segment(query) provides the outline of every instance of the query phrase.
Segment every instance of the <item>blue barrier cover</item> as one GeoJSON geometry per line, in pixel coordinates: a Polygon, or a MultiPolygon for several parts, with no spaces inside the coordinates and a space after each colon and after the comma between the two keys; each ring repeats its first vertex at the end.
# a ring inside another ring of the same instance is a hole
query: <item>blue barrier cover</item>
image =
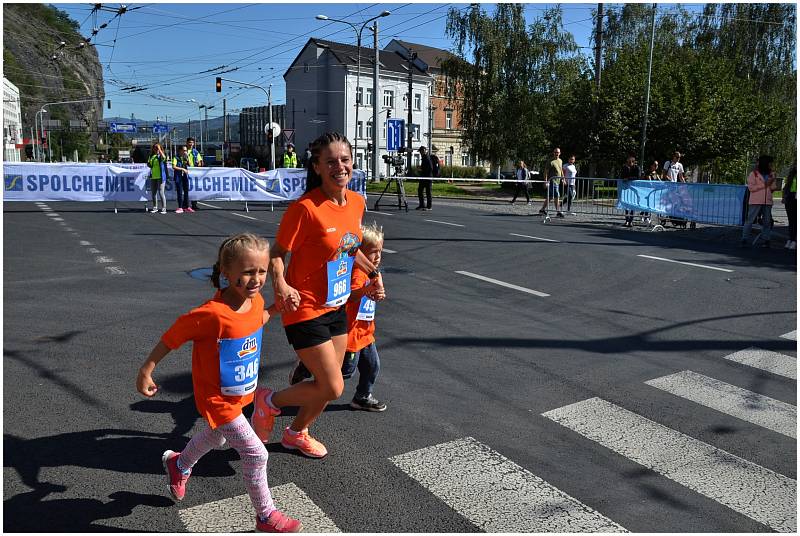
{"type": "Polygon", "coordinates": [[[692,183],[636,180],[632,181],[617,180],[618,195],[617,208],[654,213],[660,215],[681,218],[695,222],[726,225],[743,225],[743,207],[747,187],[743,185],[692,183]]]}

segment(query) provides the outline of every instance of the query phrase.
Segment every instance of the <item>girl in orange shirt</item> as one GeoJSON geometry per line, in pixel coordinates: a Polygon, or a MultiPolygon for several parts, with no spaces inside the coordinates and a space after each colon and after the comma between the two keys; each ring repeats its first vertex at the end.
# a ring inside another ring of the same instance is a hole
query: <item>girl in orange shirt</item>
{"type": "MultiPolygon", "coordinates": [[[[300,406],[297,415],[289,427],[284,430],[281,443],[285,448],[298,450],[306,456],[320,458],[328,454],[323,444],[309,435],[308,428],[321,414],[328,402],[341,396],[344,387],[341,369],[347,342],[347,325],[344,305],[348,300],[354,261],[363,267],[371,279],[377,279],[377,269],[358,249],[361,242],[361,220],[366,203],[361,195],[347,188],[353,172],[352,147],[346,137],[337,133],[326,133],[312,143],[307,176],[306,193],[297,201],[289,205],[282,219],[271,253],[269,269],[274,288],[276,305],[281,313],[286,334],[299,359],[314,376],[313,381],[299,383],[274,393],[267,388],[258,388],[252,422],[253,426],[262,441],[268,441],[277,415],[283,406],[300,406]],[[291,260],[286,268],[284,259],[291,251],[291,260]]],[[[375,291],[383,285],[378,281],[371,292],[375,291]]]]}
{"type": "Polygon", "coordinates": [[[256,513],[256,530],[264,532],[299,532],[302,527],[300,522],[287,516],[275,508],[267,482],[266,469],[268,453],[242,413],[242,408],[252,402],[257,385],[263,326],[275,311],[274,306],[265,311],[261,290],[266,280],[269,258],[268,241],[246,232],[228,239],[221,246],[211,279],[218,291],[212,299],[182,316],[165,332],[140,369],[137,379],[137,390],[145,396],[153,397],[158,389],[151,375],[157,365],[169,352],[192,340],[192,378],[195,402],[200,415],[207,421],[208,427],[192,437],[182,452],[164,451],[162,460],[168,480],[170,492],[175,499],[182,500],[192,468],[203,455],[228,443],[235,449],[241,458],[244,481],[256,513]],[[231,284],[221,284],[221,275],[231,284]]]}

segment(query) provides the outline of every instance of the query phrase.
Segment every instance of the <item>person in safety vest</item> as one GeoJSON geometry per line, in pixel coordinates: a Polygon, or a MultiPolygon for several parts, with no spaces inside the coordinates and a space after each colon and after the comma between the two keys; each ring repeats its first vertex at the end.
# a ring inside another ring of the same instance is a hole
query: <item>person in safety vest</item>
{"type": "Polygon", "coordinates": [[[291,143],[289,143],[283,156],[283,168],[295,168],[299,167],[298,164],[297,154],[294,151],[295,146],[291,143]]]}
{"type": "MultiPolygon", "coordinates": [[[[202,153],[195,148],[195,139],[192,137],[188,137],[186,141],[188,163],[189,167],[203,167],[204,165],[202,153]]],[[[196,200],[191,200],[191,207],[185,210],[188,212],[193,212],[198,209],[197,202],[196,200]]]]}

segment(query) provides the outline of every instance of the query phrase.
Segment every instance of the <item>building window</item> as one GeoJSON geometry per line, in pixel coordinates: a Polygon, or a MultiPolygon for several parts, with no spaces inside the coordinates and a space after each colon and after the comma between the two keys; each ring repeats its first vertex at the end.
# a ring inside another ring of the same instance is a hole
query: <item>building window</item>
{"type": "Polygon", "coordinates": [[[359,151],[356,156],[356,168],[359,169],[363,169],[363,160],[364,154],[360,151],[359,151]]]}
{"type": "Polygon", "coordinates": [[[366,137],[371,140],[373,136],[373,126],[372,122],[368,122],[367,124],[366,131],[366,137]]]}
{"type": "Polygon", "coordinates": [[[447,130],[451,130],[453,128],[452,123],[452,116],[453,112],[451,111],[446,111],[446,118],[445,127],[447,130]]]}
{"type": "Polygon", "coordinates": [[[383,124],[383,132],[382,139],[386,140],[387,138],[387,124],[385,121],[383,124]]]}
{"type": "Polygon", "coordinates": [[[413,138],[416,142],[421,140],[421,130],[420,125],[416,124],[412,124],[412,132],[413,138]]]}
{"type": "Polygon", "coordinates": [[[461,165],[464,166],[470,166],[471,164],[470,165],[469,153],[463,152],[461,154],[461,165]]]}
{"type": "Polygon", "coordinates": [[[363,123],[364,122],[360,121],[357,123],[357,127],[356,138],[363,138],[363,123]]]}
{"type": "Polygon", "coordinates": [[[367,106],[372,106],[373,104],[373,88],[367,88],[366,91],[366,99],[364,103],[367,106]]]}
{"type": "Polygon", "coordinates": [[[422,108],[422,94],[418,93],[414,93],[414,110],[421,110],[422,108]]]}
{"type": "Polygon", "coordinates": [[[383,97],[383,106],[391,108],[394,108],[394,90],[384,90],[383,97]]]}
{"type": "Polygon", "coordinates": [[[416,166],[420,166],[421,164],[421,158],[419,153],[418,152],[414,152],[413,155],[413,165],[416,166]]]}
{"type": "Polygon", "coordinates": [[[449,152],[448,151],[445,155],[445,165],[448,166],[452,166],[453,164],[453,153],[449,152]]]}
{"type": "Polygon", "coordinates": [[[357,104],[363,103],[364,99],[363,98],[363,92],[364,88],[362,87],[358,87],[356,93],[356,100],[357,104]]]}

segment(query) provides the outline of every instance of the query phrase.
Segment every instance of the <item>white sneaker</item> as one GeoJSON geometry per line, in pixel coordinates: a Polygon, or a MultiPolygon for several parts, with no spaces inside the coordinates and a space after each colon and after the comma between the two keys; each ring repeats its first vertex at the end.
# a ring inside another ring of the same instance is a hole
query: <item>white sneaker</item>
{"type": "Polygon", "coordinates": [[[148,212],[152,213],[156,213],[158,212],[158,208],[156,207],[154,207],[148,212]]]}
{"type": "Polygon", "coordinates": [[[791,241],[791,243],[789,247],[789,250],[796,250],[797,248],[797,242],[795,241],[791,241]]]}
{"type": "Polygon", "coordinates": [[[166,208],[162,208],[160,212],[162,214],[166,214],[167,212],[166,208]]]}

